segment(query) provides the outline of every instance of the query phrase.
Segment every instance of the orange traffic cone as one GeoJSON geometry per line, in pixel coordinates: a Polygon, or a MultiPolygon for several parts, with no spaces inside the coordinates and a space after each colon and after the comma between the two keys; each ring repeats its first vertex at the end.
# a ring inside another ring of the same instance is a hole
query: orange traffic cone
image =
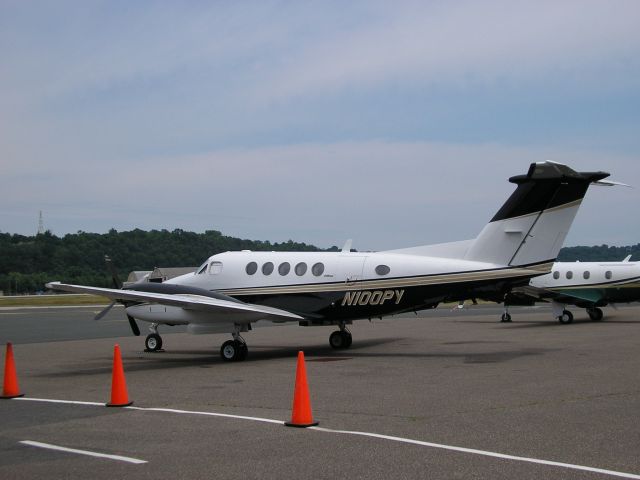
{"type": "Polygon", "coordinates": [[[131,405],[133,402],[129,400],[126,385],[121,357],[120,348],[117,343],[114,348],[113,370],[112,375],[112,379],[111,402],[107,403],[106,406],[111,407],[122,407],[131,405]]]}
{"type": "Polygon", "coordinates": [[[299,351],[298,355],[294,395],[291,422],[285,422],[285,426],[304,428],[317,425],[319,423],[313,421],[305,364],[303,351],[299,351]]]}
{"type": "Polygon", "coordinates": [[[21,397],[25,394],[20,393],[13,354],[12,344],[9,341],[6,345],[6,350],[4,374],[4,379],[2,396],[0,398],[6,399],[21,397]]]}

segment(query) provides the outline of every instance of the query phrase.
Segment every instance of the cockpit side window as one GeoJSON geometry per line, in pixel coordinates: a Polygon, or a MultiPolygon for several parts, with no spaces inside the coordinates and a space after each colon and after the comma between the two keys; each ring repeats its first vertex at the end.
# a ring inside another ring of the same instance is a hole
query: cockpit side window
{"type": "Polygon", "coordinates": [[[210,263],[209,274],[213,275],[218,274],[222,272],[223,266],[222,262],[216,261],[210,263]]]}

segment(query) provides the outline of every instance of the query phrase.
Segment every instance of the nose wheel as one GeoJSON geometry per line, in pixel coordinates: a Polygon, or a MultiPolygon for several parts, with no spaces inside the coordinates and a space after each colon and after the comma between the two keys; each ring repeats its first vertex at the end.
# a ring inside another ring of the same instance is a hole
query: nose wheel
{"type": "Polygon", "coordinates": [[[564,310],[561,315],[557,316],[558,320],[561,324],[569,324],[573,322],[573,315],[570,311],[566,310],[564,310]]]}

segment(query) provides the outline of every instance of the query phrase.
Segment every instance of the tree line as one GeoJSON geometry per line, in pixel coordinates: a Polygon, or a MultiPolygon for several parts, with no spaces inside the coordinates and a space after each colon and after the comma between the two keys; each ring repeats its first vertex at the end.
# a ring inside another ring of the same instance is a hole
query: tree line
{"type": "MultiPolygon", "coordinates": [[[[48,231],[34,236],[26,236],[0,232],[0,289],[5,295],[31,293],[42,291],[46,282],[53,281],[105,287],[111,286],[111,278],[105,266],[104,255],[109,255],[121,279],[125,280],[129,272],[136,270],[152,270],[156,267],[173,267],[198,266],[211,255],[232,250],[277,251],[319,251],[318,247],[290,240],[282,243],[242,239],[224,235],[220,232],[212,230],[200,234],[177,229],[172,231],[162,230],[145,231],[138,229],[122,232],[113,229],[105,234],[79,232],[59,237],[48,231]]],[[[336,246],[328,250],[337,250],[336,246]]]]}
{"type": "MultiPolygon", "coordinates": [[[[104,255],[109,254],[122,279],[126,279],[129,272],[136,270],[151,270],[156,267],[171,267],[198,266],[211,255],[226,251],[241,250],[268,251],[318,251],[323,250],[313,245],[290,241],[279,243],[242,239],[223,235],[220,231],[210,230],[200,234],[177,229],[172,231],[162,230],[145,231],[138,229],[122,232],[113,229],[104,234],[80,232],[59,237],[48,231],[34,236],[26,236],[0,232],[0,289],[5,295],[31,293],[42,291],[46,282],[59,280],[63,282],[106,287],[111,286],[111,279],[104,264],[104,255]]],[[[619,247],[606,245],[565,247],[560,252],[558,261],[620,261],[628,255],[640,258],[640,243],[632,246],[619,247]]],[[[335,246],[328,251],[338,251],[335,246]]]]}

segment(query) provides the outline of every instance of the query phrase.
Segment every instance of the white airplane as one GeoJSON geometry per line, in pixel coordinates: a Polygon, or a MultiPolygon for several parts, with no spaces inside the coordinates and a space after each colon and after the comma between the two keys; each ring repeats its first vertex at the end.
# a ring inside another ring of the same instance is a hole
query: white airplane
{"type": "MultiPolygon", "coordinates": [[[[567,324],[573,322],[573,314],[566,309],[566,305],[574,305],[585,309],[592,321],[600,321],[604,317],[601,308],[610,304],[640,301],[640,262],[630,262],[631,254],[621,262],[557,262],[553,264],[552,272],[538,277],[532,278],[528,286],[516,288],[511,297],[515,297],[510,305],[518,303],[516,298],[525,299],[551,301],[553,316],[561,323],[567,324]]],[[[512,321],[507,311],[502,317],[502,321],[512,321]]]]}
{"type": "Polygon", "coordinates": [[[231,333],[233,339],[223,343],[219,352],[224,360],[244,360],[248,350],[241,333],[251,330],[251,324],[259,320],[268,320],[275,323],[295,321],[302,326],[338,325],[328,340],[333,348],[349,348],[353,339],[347,327],[354,320],[386,316],[436,307],[441,302],[477,298],[502,302],[513,287],[527,285],[532,277],[549,272],[590,184],[614,185],[602,180],[610,175],[604,172],[577,172],[565,165],[548,161],[531,164],[527,173],[510,178],[517,188],[476,238],[472,240],[371,253],[350,252],[350,241],[341,252],[268,252],[236,251],[213,255],[193,273],[177,277],[163,283],[139,283],[121,289],[103,288],[53,283],[47,285],[51,289],[102,295],[115,301],[99,317],[117,301],[124,303],[134,334],[140,335],[135,319],[151,323],[145,344],[149,351],[161,349],[162,339],[158,333],[158,325],[187,325],[187,331],[194,334],[231,333]]]}

